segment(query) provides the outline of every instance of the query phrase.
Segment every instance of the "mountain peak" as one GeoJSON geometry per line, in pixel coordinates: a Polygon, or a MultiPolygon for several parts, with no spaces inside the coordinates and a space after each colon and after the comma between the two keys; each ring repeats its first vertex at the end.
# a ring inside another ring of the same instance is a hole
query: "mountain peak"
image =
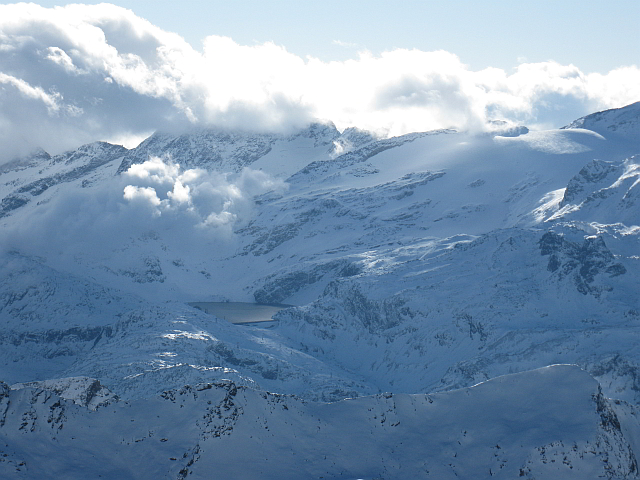
{"type": "Polygon", "coordinates": [[[41,148],[39,147],[30,153],[24,156],[13,159],[3,165],[0,165],[0,174],[7,172],[24,168],[36,165],[42,162],[50,160],[51,158],[50,154],[41,148]]]}
{"type": "Polygon", "coordinates": [[[636,139],[640,138],[640,101],[621,108],[610,109],[598,112],[579,118],[562,129],[581,128],[591,130],[601,134],[605,136],[612,133],[619,135],[636,139]]]}

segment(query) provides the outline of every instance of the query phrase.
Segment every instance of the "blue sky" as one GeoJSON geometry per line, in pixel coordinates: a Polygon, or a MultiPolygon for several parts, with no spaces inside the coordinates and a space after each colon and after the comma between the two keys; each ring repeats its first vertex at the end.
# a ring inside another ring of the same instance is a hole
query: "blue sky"
{"type": "Polygon", "coordinates": [[[640,3],[636,0],[606,2],[588,1],[475,2],[458,0],[433,2],[327,1],[319,2],[195,1],[135,0],[108,4],[87,3],[53,7],[55,2],[0,4],[0,157],[11,158],[39,146],[52,153],[100,139],[132,146],[154,131],[208,127],[262,131],[290,132],[316,120],[333,121],[339,129],[355,126],[386,136],[441,128],[484,131],[497,119],[538,129],[560,127],[584,115],[601,110],[620,107],[640,100],[640,3]]]}
{"type": "MultiPolygon", "coordinates": [[[[640,63],[640,1],[634,0],[551,0],[533,0],[529,2],[460,0],[436,1],[325,0],[321,2],[236,0],[232,1],[187,0],[180,2],[161,0],[129,0],[109,2],[129,9],[163,29],[178,33],[197,49],[201,48],[203,39],[210,34],[228,36],[240,44],[249,45],[271,41],[300,56],[311,55],[326,61],[354,58],[359,50],[366,49],[376,54],[395,48],[419,49],[424,51],[445,50],[454,53],[473,69],[492,67],[510,69],[523,62],[538,62],[554,60],[562,64],[574,64],[586,73],[596,72],[605,73],[617,67],[640,63]]],[[[55,1],[35,2],[44,6],[60,5],[55,1]]]]}

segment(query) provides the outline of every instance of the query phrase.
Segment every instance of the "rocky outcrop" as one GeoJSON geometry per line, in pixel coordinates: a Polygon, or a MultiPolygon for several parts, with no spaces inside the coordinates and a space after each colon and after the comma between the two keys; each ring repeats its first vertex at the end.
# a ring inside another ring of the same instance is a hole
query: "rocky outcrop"
{"type": "Polygon", "coordinates": [[[312,123],[307,128],[288,136],[269,134],[234,132],[217,129],[201,129],[176,136],[168,133],[157,132],[143,142],[137,147],[129,151],[118,168],[118,173],[126,172],[133,164],[140,164],[152,157],[170,158],[179,164],[184,170],[196,168],[226,172],[238,172],[269,153],[277,141],[290,142],[300,138],[312,139],[314,147],[327,147],[340,135],[333,124],[312,123]]]}
{"type": "Polygon", "coordinates": [[[345,258],[325,263],[319,264],[285,273],[278,273],[266,276],[263,286],[257,289],[254,293],[255,300],[259,303],[286,303],[287,298],[292,296],[299,291],[323,280],[328,282],[332,278],[339,278],[352,277],[362,272],[362,266],[357,262],[352,262],[345,258]]]}
{"type": "Polygon", "coordinates": [[[27,162],[26,166],[40,169],[40,178],[23,184],[2,199],[0,205],[0,218],[9,215],[15,210],[25,205],[52,187],[76,181],[82,181],[83,188],[91,183],[90,176],[100,168],[122,157],[128,151],[124,147],[103,142],[98,142],[82,146],[75,150],[51,157],[47,154],[38,156],[37,162],[27,162]]]}
{"type": "Polygon", "coordinates": [[[581,169],[579,173],[571,179],[567,185],[560,207],[564,206],[571,203],[580,203],[583,199],[583,192],[590,193],[599,186],[607,186],[614,182],[611,179],[616,172],[620,173],[620,167],[610,162],[595,159],[591,162],[581,169]],[[607,179],[611,180],[605,185],[604,183],[607,179]]]}
{"type": "Polygon", "coordinates": [[[626,268],[620,263],[615,261],[614,255],[607,247],[602,237],[598,236],[585,238],[581,244],[567,240],[561,235],[550,230],[541,237],[539,244],[541,255],[549,257],[547,269],[562,278],[568,276],[572,277],[577,290],[584,295],[591,294],[597,297],[611,288],[606,285],[595,285],[594,281],[598,275],[605,275],[612,278],[626,273],[626,268]]]}

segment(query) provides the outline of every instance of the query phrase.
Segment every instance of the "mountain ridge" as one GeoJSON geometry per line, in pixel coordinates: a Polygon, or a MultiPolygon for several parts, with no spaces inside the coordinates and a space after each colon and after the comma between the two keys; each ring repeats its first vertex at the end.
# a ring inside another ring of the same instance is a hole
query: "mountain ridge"
{"type": "Polygon", "coordinates": [[[556,366],[499,378],[466,389],[432,395],[398,395],[388,393],[327,404],[306,403],[292,396],[261,393],[226,382],[185,387],[163,393],[160,397],[131,403],[111,402],[98,407],[94,412],[33,387],[4,388],[0,402],[4,406],[0,434],[12,438],[11,447],[1,447],[0,471],[15,478],[33,478],[44,473],[79,479],[88,472],[108,477],[149,478],[207,478],[212,472],[225,477],[238,475],[240,470],[245,478],[399,478],[403,477],[446,478],[483,475],[500,478],[596,478],[627,478],[637,473],[637,461],[627,437],[637,426],[628,407],[604,399],[595,381],[574,366],[556,366]],[[72,452],[61,462],[54,453],[62,449],[72,452]],[[81,454],[72,446],[81,441],[85,444],[81,454]],[[27,445],[36,440],[40,447],[37,453],[27,445]],[[100,432],[102,439],[99,449],[93,432],[100,432]],[[21,411],[28,413],[20,424],[21,411]]]}
{"type": "MultiPolygon", "coordinates": [[[[539,132],[519,130],[517,136],[485,135],[441,130],[385,139],[357,130],[337,131],[331,124],[316,125],[290,136],[198,132],[179,135],[155,134],[134,150],[97,142],[55,157],[39,154],[0,172],[2,243],[0,254],[0,366],[24,410],[10,410],[31,425],[39,425],[28,412],[71,411],[56,397],[104,387],[122,403],[156,405],[158,395],[200,395],[195,385],[208,384],[222,395],[215,427],[222,438],[231,419],[230,390],[252,391],[251,409],[273,408],[260,391],[294,394],[300,405],[376,395],[381,402],[399,395],[441,395],[485,381],[492,390],[502,375],[524,373],[552,364],[577,364],[590,379],[589,412],[597,412],[589,442],[576,449],[556,439],[488,465],[492,475],[533,477],[552,472],[587,477],[595,472],[613,478],[637,477],[634,449],[638,442],[637,409],[640,399],[638,340],[640,273],[638,209],[640,139],[626,130],[638,104],[622,109],[578,120],[569,128],[539,132]],[[194,301],[236,301],[291,304],[266,325],[237,326],[186,305],[194,301]],[[571,458],[574,473],[560,458],[571,458]],[[517,469],[507,459],[518,457],[517,469]]],[[[322,470],[340,479],[401,475],[392,457],[384,468],[348,470],[358,455],[339,456],[343,470],[322,470]]],[[[176,478],[204,463],[195,437],[191,438],[165,472],[176,478]]],[[[560,375],[543,387],[552,396],[563,388],[560,375]]],[[[250,431],[228,445],[253,445],[250,431]]],[[[21,451],[0,467],[19,468],[21,451]]],[[[454,453],[441,451],[435,462],[442,462],[454,453]]],[[[86,418],[74,406],[73,418],[86,418]]],[[[507,401],[498,390],[494,401],[507,401]]]]}

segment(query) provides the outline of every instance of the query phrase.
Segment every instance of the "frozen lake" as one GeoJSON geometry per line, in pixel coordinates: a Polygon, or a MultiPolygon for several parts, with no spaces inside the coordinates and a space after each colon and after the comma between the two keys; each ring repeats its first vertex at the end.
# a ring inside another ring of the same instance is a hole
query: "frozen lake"
{"type": "Polygon", "coordinates": [[[272,321],[272,317],[279,311],[285,308],[291,307],[293,305],[262,304],[242,302],[190,302],[189,305],[222,319],[225,319],[234,324],[240,324],[264,322],[272,321]]]}

